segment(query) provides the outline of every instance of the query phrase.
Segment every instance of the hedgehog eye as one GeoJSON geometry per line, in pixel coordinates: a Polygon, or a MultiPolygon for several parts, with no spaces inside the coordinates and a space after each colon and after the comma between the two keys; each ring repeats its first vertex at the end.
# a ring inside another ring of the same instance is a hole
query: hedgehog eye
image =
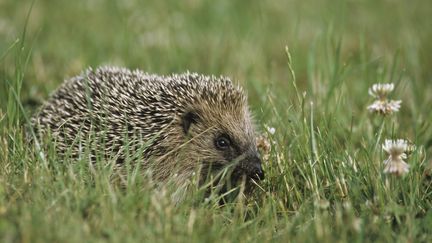
{"type": "Polygon", "coordinates": [[[217,149],[221,150],[225,150],[227,149],[231,146],[231,142],[229,138],[223,135],[221,136],[219,136],[215,141],[215,145],[217,149]]]}

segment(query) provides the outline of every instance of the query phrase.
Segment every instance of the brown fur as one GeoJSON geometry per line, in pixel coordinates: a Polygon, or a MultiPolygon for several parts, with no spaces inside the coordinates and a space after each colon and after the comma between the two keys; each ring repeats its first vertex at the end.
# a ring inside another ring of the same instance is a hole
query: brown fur
{"type": "Polygon", "coordinates": [[[120,168],[126,160],[139,161],[144,169],[151,167],[153,179],[161,182],[174,178],[175,183],[181,185],[200,167],[204,173],[209,173],[210,168],[221,168],[237,161],[235,177],[237,181],[243,174],[253,178],[257,168],[261,171],[255,140],[255,131],[245,95],[241,88],[232,84],[229,78],[199,75],[195,73],[165,76],[151,75],[137,70],[133,71],[121,68],[103,67],[95,70],[90,69],[81,75],[68,80],[59,88],[32,119],[32,127],[36,130],[37,138],[41,139],[50,133],[55,142],[57,152],[64,156],[81,157],[87,147],[90,151],[90,158],[94,159],[101,154],[106,158],[115,159],[120,168]],[[215,144],[221,136],[228,136],[231,146],[223,151],[215,144]]]}

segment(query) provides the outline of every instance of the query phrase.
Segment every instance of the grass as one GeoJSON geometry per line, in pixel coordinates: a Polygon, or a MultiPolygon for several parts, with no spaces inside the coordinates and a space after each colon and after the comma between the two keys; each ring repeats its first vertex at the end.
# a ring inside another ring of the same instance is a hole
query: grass
{"type": "Polygon", "coordinates": [[[4,242],[96,242],[100,241],[199,242],[261,242],[265,241],[320,242],[376,241],[381,242],[432,242],[432,192],[430,170],[432,147],[431,76],[432,31],[429,16],[432,4],[427,1],[273,1],[137,1],[90,0],[86,1],[50,1],[36,0],[29,13],[33,1],[0,1],[0,240],[4,242]],[[33,148],[27,146],[23,137],[24,126],[35,108],[66,78],[77,74],[87,67],[104,64],[120,65],[163,74],[188,70],[210,74],[226,74],[241,83],[249,93],[249,101],[261,131],[269,137],[271,149],[265,168],[267,176],[255,198],[249,202],[235,202],[219,208],[215,203],[196,203],[192,197],[178,207],[169,202],[169,191],[157,191],[131,172],[127,189],[118,189],[107,181],[111,168],[101,165],[93,168],[84,160],[75,162],[59,160],[52,152],[43,160],[33,148]],[[383,173],[385,155],[380,146],[388,138],[407,138],[418,147],[409,157],[410,171],[406,176],[399,177],[383,173]],[[371,114],[365,109],[373,100],[366,92],[371,85],[379,82],[393,82],[397,86],[391,98],[403,100],[400,112],[385,117],[371,114]],[[266,133],[266,126],[275,128],[275,134],[266,133]]]}

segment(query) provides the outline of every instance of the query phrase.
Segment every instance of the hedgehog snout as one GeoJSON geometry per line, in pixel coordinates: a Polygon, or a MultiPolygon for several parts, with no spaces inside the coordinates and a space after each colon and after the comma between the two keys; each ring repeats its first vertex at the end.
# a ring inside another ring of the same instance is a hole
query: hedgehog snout
{"type": "Polygon", "coordinates": [[[265,173],[261,165],[261,160],[258,155],[253,155],[248,157],[242,162],[243,166],[242,166],[245,173],[248,177],[254,180],[264,180],[265,178],[265,173]]]}

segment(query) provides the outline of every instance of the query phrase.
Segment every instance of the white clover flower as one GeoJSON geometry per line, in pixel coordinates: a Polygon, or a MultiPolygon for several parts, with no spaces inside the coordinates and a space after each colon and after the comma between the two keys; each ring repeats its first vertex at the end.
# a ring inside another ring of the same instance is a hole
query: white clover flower
{"type": "Polygon", "coordinates": [[[270,127],[266,126],[267,131],[272,135],[274,135],[276,131],[277,130],[273,127],[270,127]]]}
{"type": "Polygon", "coordinates": [[[398,175],[402,175],[408,173],[409,169],[409,165],[403,160],[407,158],[407,156],[405,152],[408,148],[408,142],[402,138],[397,140],[385,140],[385,142],[382,146],[383,150],[390,156],[384,161],[385,166],[384,173],[389,173],[398,175]]]}
{"type": "Polygon", "coordinates": [[[270,156],[271,145],[269,140],[267,136],[261,135],[256,138],[257,146],[258,149],[260,150],[263,161],[268,161],[268,160],[270,156]]]}
{"type": "Polygon", "coordinates": [[[400,100],[388,100],[387,98],[388,94],[394,90],[394,84],[392,83],[387,83],[385,84],[374,84],[370,89],[369,87],[368,93],[373,97],[377,99],[370,105],[366,108],[371,112],[373,112],[378,113],[382,115],[387,115],[399,111],[402,101],[400,100]]]}
{"type": "Polygon", "coordinates": [[[380,99],[386,99],[388,94],[394,90],[394,84],[392,83],[388,83],[384,84],[378,83],[379,84],[374,84],[370,89],[369,87],[368,93],[375,98],[380,99]]]}
{"type": "Polygon", "coordinates": [[[394,112],[398,112],[401,106],[402,101],[400,100],[376,100],[370,105],[366,108],[371,112],[373,112],[378,113],[384,115],[390,114],[394,112]]]}

